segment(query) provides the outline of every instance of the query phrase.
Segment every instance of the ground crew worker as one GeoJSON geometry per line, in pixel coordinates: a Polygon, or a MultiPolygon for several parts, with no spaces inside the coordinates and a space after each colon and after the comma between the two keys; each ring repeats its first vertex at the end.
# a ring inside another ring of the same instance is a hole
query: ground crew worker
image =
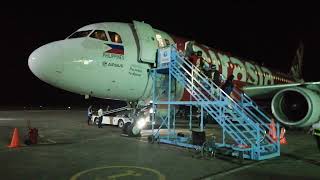
{"type": "Polygon", "coordinates": [[[108,112],[110,108],[109,104],[106,109],[106,112],[108,112]]]}
{"type": "Polygon", "coordinates": [[[103,111],[101,107],[98,111],[98,120],[99,118],[98,124],[98,128],[102,128],[102,123],[103,115],[103,111]]]}
{"type": "Polygon", "coordinates": [[[88,109],[87,115],[88,117],[87,122],[89,126],[90,124],[90,123],[92,116],[93,110],[92,109],[92,105],[90,105],[88,109]]]}
{"type": "Polygon", "coordinates": [[[312,128],[311,126],[310,130],[314,136],[316,140],[319,151],[320,151],[320,121],[312,125],[312,128]]]}

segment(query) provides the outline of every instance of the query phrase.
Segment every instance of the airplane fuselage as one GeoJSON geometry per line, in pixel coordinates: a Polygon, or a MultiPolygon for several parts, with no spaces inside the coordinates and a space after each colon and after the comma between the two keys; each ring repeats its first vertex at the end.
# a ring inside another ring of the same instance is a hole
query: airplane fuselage
{"type": "MultiPolygon", "coordinates": [[[[139,62],[139,49],[137,36],[133,25],[128,23],[100,23],[83,27],[76,31],[93,31],[97,29],[107,32],[117,32],[122,38],[122,42],[118,43],[110,41],[105,41],[89,37],[69,38],[51,43],[43,46],[39,48],[30,56],[29,65],[34,74],[44,81],[52,85],[75,93],[102,98],[106,98],[129,101],[133,101],[149,97],[152,81],[148,74],[148,69],[152,68],[150,64],[139,62]],[[49,59],[38,59],[36,54],[40,51],[47,51],[46,54],[55,54],[49,59]],[[108,51],[111,45],[115,45],[122,46],[124,52],[108,51]],[[35,67],[38,64],[46,64],[47,67],[41,66],[42,73],[38,72],[35,67]],[[47,61],[46,63],[37,61],[47,61]]],[[[234,82],[240,87],[248,84],[259,85],[271,85],[275,83],[287,83],[292,81],[289,77],[282,76],[272,71],[265,67],[260,66],[252,62],[242,60],[238,58],[230,56],[201,44],[197,44],[192,48],[196,51],[203,51],[203,58],[216,64],[223,76],[226,77],[232,74],[236,77],[234,82]]],[[[159,48],[171,44],[176,43],[179,50],[184,51],[188,40],[172,36],[162,31],[154,29],[157,43],[159,48]]]]}

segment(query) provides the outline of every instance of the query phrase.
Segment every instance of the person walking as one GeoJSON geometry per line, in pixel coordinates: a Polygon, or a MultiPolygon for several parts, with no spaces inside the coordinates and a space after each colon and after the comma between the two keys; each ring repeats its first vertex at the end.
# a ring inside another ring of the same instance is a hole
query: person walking
{"type": "Polygon", "coordinates": [[[103,111],[101,107],[98,111],[98,120],[99,118],[98,124],[98,128],[102,128],[102,123],[103,115],[103,111]]]}
{"type": "Polygon", "coordinates": [[[315,138],[319,152],[320,150],[320,121],[316,122],[318,123],[313,124],[311,128],[310,127],[310,132],[312,132],[312,134],[315,138]]]}
{"type": "Polygon", "coordinates": [[[90,122],[92,117],[93,109],[92,111],[92,106],[91,104],[88,108],[87,115],[88,120],[87,118],[87,124],[90,125],[90,122]]]}

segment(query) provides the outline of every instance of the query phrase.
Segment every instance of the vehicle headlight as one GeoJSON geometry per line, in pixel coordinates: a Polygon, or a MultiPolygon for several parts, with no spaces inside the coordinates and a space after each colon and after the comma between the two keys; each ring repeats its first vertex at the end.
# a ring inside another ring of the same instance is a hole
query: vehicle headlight
{"type": "Polygon", "coordinates": [[[146,125],[146,119],[144,118],[140,118],[137,122],[137,126],[140,130],[141,129],[146,125]]]}

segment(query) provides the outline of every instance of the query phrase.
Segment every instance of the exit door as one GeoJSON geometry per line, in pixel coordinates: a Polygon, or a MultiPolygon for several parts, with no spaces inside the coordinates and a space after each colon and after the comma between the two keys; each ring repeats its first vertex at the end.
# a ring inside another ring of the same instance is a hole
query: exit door
{"type": "Polygon", "coordinates": [[[141,62],[150,63],[156,63],[157,44],[157,43],[154,30],[153,29],[150,25],[142,22],[134,21],[133,20],[134,28],[135,28],[139,43],[139,59],[141,62]]]}

